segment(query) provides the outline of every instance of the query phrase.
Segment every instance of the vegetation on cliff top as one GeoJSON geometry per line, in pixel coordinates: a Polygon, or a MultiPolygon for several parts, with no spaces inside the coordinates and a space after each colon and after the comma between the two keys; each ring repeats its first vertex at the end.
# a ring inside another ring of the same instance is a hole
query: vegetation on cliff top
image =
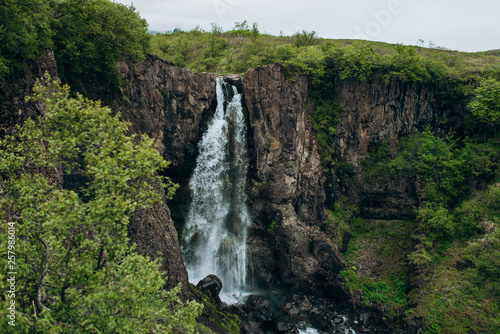
{"type": "Polygon", "coordinates": [[[197,27],[190,31],[177,31],[156,34],[151,41],[151,52],[177,65],[195,71],[206,71],[222,73],[245,73],[248,69],[268,64],[279,62],[310,73],[320,74],[321,71],[335,71],[341,79],[354,78],[362,81],[380,73],[389,80],[394,79],[423,82],[436,82],[449,78],[464,80],[475,78],[486,72],[500,74],[500,56],[486,53],[468,53],[411,46],[395,45],[377,42],[342,40],[332,40],[319,38],[314,32],[301,31],[292,36],[274,36],[260,33],[256,23],[251,27],[245,22],[237,22],[232,30],[225,32],[217,25],[213,24],[212,31],[208,32],[197,27]]]}
{"type": "Polygon", "coordinates": [[[73,90],[85,93],[97,85],[108,86],[111,92],[118,87],[117,60],[142,61],[149,50],[149,40],[151,35],[147,33],[147,22],[140,17],[133,6],[127,6],[107,0],[17,0],[15,1],[3,1],[0,5],[0,78],[21,69],[28,62],[41,55],[46,50],[53,50],[57,61],[59,75],[64,82],[70,84],[73,90]]]}

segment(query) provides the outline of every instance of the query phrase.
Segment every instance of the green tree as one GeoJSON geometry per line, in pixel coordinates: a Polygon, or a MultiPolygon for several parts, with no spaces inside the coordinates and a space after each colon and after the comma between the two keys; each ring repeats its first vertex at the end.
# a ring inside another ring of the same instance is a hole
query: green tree
{"type": "Polygon", "coordinates": [[[123,60],[140,61],[144,59],[149,47],[150,36],[147,32],[147,21],[140,17],[133,6],[127,6],[107,0],[67,0],[54,3],[55,18],[52,23],[55,34],[54,38],[55,54],[61,79],[77,91],[82,92],[95,88],[96,84],[107,85],[109,89],[116,88],[118,83],[117,68],[117,60],[123,60]]]}
{"type": "Polygon", "coordinates": [[[18,125],[15,135],[6,137],[0,141],[0,215],[1,220],[0,327],[5,332],[15,329],[19,332],[42,333],[164,333],[195,332],[197,324],[195,320],[201,310],[201,305],[193,302],[183,303],[178,298],[179,287],[170,291],[163,290],[167,278],[159,270],[159,259],[153,262],[136,253],[127,236],[127,225],[132,214],[137,208],[148,208],[164,196],[164,190],[157,186],[162,183],[171,197],[176,187],[168,180],[163,183],[156,172],[168,165],[155,149],[153,141],[146,136],[126,135],[129,130],[128,124],[113,116],[110,109],[79,95],[75,98],[69,98],[69,88],[52,81],[46,87],[37,81],[31,100],[44,103],[46,107],[45,115],[36,119],[28,119],[22,127],[18,125]],[[5,280],[7,261],[8,238],[6,233],[9,226],[14,227],[15,233],[16,277],[16,328],[7,325],[7,302],[5,280]],[[76,191],[63,188],[63,181],[68,173],[79,174],[87,181],[84,187],[76,191]]]}
{"type": "Polygon", "coordinates": [[[47,1],[41,0],[8,0],[0,2],[0,79],[8,72],[8,68],[18,66],[25,61],[40,55],[43,49],[52,47],[52,32],[50,28],[50,9],[47,1]]]}
{"type": "Polygon", "coordinates": [[[378,57],[373,48],[364,43],[357,42],[346,46],[333,48],[333,50],[329,50],[327,45],[326,50],[325,50],[329,56],[328,60],[331,66],[338,74],[341,79],[354,78],[361,81],[366,81],[372,73],[374,64],[378,57]]]}
{"type": "Polygon", "coordinates": [[[475,89],[473,98],[469,104],[469,107],[472,113],[480,122],[485,123],[497,124],[500,123],[500,82],[494,79],[483,79],[478,87],[475,89]]]}
{"type": "Polygon", "coordinates": [[[317,35],[315,31],[309,32],[305,31],[307,30],[297,31],[293,36],[294,42],[295,47],[301,47],[314,45],[318,44],[319,40],[317,35]]]}
{"type": "Polygon", "coordinates": [[[387,59],[387,66],[389,69],[389,77],[404,81],[417,82],[429,82],[430,76],[426,69],[423,59],[417,52],[417,51],[414,47],[398,44],[394,46],[396,53],[387,59]]]}

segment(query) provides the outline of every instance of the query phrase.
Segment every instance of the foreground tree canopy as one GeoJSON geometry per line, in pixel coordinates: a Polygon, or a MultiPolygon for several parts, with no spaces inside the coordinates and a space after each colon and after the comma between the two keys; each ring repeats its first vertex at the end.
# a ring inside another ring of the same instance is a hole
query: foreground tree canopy
{"type": "Polygon", "coordinates": [[[69,98],[69,88],[46,78],[47,85],[37,82],[31,100],[44,103],[46,108],[45,116],[27,120],[23,126],[17,126],[15,134],[0,140],[0,174],[1,253],[0,262],[2,268],[7,268],[7,254],[8,244],[15,251],[16,291],[16,328],[9,326],[6,312],[9,302],[6,296],[6,269],[0,275],[0,306],[1,332],[48,333],[149,333],[153,332],[164,333],[193,332],[197,326],[195,320],[201,309],[200,303],[182,303],[177,296],[180,287],[168,292],[163,290],[166,278],[159,270],[159,260],[153,262],[135,252],[127,236],[127,223],[136,208],[148,208],[164,196],[163,188],[156,185],[164,184],[170,196],[176,187],[168,181],[162,183],[156,172],[168,165],[155,149],[152,140],[145,136],[127,136],[128,124],[113,116],[110,109],[79,95],[75,98],[69,98]],[[70,190],[65,184],[64,177],[71,174],[85,180],[84,187],[70,190]],[[7,226],[15,227],[15,243],[8,242],[7,226]]]}

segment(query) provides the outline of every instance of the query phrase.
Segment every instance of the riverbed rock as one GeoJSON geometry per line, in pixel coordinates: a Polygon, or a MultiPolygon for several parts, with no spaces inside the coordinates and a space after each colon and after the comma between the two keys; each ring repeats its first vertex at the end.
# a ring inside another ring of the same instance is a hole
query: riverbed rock
{"type": "Polygon", "coordinates": [[[223,286],[222,282],[215,274],[210,274],[197,283],[196,287],[199,291],[208,297],[217,305],[221,305],[221,300],[219,294],[223,286]]]}

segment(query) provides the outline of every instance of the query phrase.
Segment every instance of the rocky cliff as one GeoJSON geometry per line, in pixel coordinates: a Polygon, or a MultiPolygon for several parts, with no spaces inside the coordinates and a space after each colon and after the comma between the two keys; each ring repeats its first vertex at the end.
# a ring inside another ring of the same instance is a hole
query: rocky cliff
{"type": "MultiPolygon", "coordinates": [[[[131,128],[133,132],[146,134],[154,139],[158,150],[171,165],[167,171],[160,171],[183,185],[187,183],[196,163],[197,145],[213,106],[215,95],[215,75],[206,73],[198,74],[172,65],[150,55],[144,62],[131,65],[124,62],[119,63],[120,74],[122,78],[121,96],[112,102],[112,107],[120,111],[125,119],[131,123],[131,128]]],[[[137,252],[156,258],[159,252],[162,257],[162,269],[168,273],[170,288],[182,282],[184,295],[188,293],[188,277],[180,250],[178,234],[174,226],[169,207],[163,202],[148,210],[136,212],[129,226],[132,241],[137,243],[137,252]]],[[[181,212],[176,216],[180,218],[187,212],[190,196],[187,187],[181,187],[172,206],[181,212]]]]}
{"type": "MultiPolygon", "coordinates": [[[[336,245],[323,231],[325,209],[336,197],[325,194],[325,178],[330,178],[336,189],[327,189],[329,193],[346,194],[352,204],[359,206],[364,217],[384,219],[402,219],[410,217],[418,200],[416,180],[399,179],[370,182],[364,178],[362,162],[374,144],[387,143],[395,150],[398,138],[437,121],[436,94],[431,88],[415,84],[399,83],[386,84],[380,80],[362,82],[336,79],[333,99],[344,108],[337,129],[337,150],[340,160],[351,166],[349,172],[324,175],[311,117],[315,104],[310,98],[310,83],[307,77],[296,75],[291,80],[279,64],[248,70],[245,76],[228,76],[227,80],[236,85],[243,94],[248,124],[248,148],[250,163],[248,194],[252,223],[248,240],[250,275],[255,288],[266,290],[282,288],[301,294],[320,294],[337,300],[349,298],[337,276],[345,267],[345,262],[336,245]]],[[[187,184],[196,164],[198,142],[215,107],[216,75],[207,73],[192,73],[150,55],[144,62],[137,64],[119,63],[122,80],[121,95],[109,104],[121,113],[131,123],[131,131],[147,134],[154,139],[158,150],[171,165],[168,171],[160,171],[182,185],[173,201],[160,203],[150,210],[136,212],[129,226],[132,241],[137,243],[138,252],[155,258],[160,251],[163,260],[162,269],[168,273],[170,287],[182,282],[187,295],[188,277],[180,252],[178,232],[172,219],[181,227],[191,198],[187,184]]],[[[0,82],[2,129],[4,133],[20,119],[43,111],[22,102],[35,78],[47,70],[56,76],[55,62],[49,54],[26,72],[26,83],[19,81],[17,91],[9,90],[10,84],[0,82]]]]}
{"type": "Polygon", "coordinates": [[[243,82],[245,101],[249,119],[249,144],[252,151],[249,193],[249,204],[252,214],[253,226],[250,233],[249,248],[251,255],[253,279],[259,288],[269,288],[283,284],[288,288],[310,293],[322,291],[334,296],[338,293],[336,276],[344,265],[343,258],[334,244],[319,228],[323,222],[325,195],[323,185],[324,179],[315,137],[310,116],[314,106],[309,99],[309,83],[306,77],[295,76],[293,83],[285,77],[283,69],[277,64],[248,71],[243,82]]]}
{"type": "Polygon", "coordinates": [[[437,105],[438,92],[431,87],[413,83],[396,82],[384,83],[380,78],[365,82],[360,82],[352,80],[336,80],[335,85],[334,100],[345,110],[340,116],[339,123],[337,127],[336,150],[343,161],[351,166],[347,177],[340,179],[336,174],[338,187],[342,187],[339,192],[346,194],[353,205],[360,206],[362,217],[378,219],[407,219],[413,217],[413,207],[418,204],[417,187],[416,180],[401,178],[380,181],[364,179],[362,161],[367,156],[370,149],[375,148],[380,144],[387,144],[392,147],[395,153],[399,138],[417,130],[422,130],[428,125],[436,124],[439,116],[437,105]]]}
{"type": "Polygon", "coordinates": [[[15,124],[20,124],[29,117],[42,114],[43,112],[43,106],[37,103],[29,103],[25,101],[25,97],[31,94],[31,90],[37,78],[41,78],[46,72],[50,74],[52,78],[58,78],[57,67],[53,52],[48,51],[31,62],[24,64],[22,69],[13,70],[8,74],[0,79],[0,136],[2,136],[10,131],[15,124]]]}

